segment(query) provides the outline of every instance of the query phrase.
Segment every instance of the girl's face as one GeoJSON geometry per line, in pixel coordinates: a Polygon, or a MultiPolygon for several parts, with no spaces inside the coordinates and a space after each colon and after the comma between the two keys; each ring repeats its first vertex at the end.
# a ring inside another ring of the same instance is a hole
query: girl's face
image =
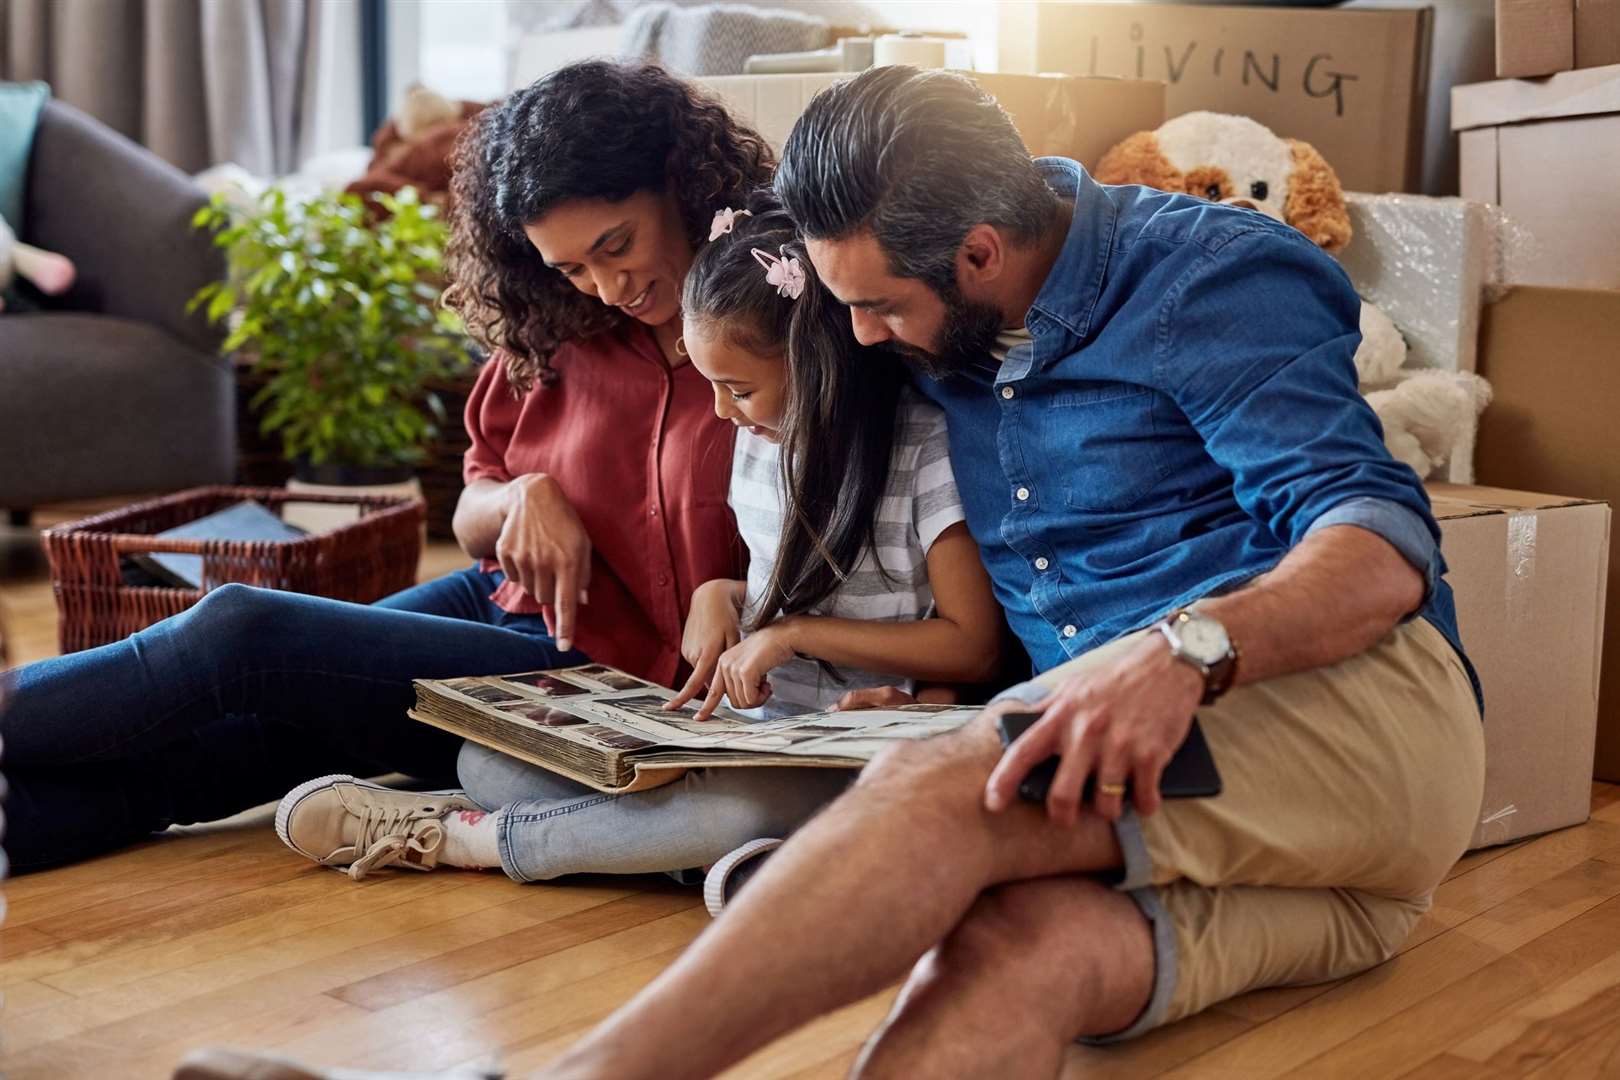
{"type": "Polygon", "coordinates": [[[783,356],[761,356],[745,350],[728,340],[721,328],[708,323],[688,320],[683,332],[683,343],[693,365],[714,387],[716,415],[773,442],[777,442],[785,405],[787,374],[787,361],[783,356]]]}
{"type": "Polygon", "coordinates": [[[580,290],[648,325],[659,326],[678,316],[681,286],[693,254],[674,194],[642,191],[616,203],[598,199],[574,199],[562,202],[523,229],[542,259],[580,290]]]}

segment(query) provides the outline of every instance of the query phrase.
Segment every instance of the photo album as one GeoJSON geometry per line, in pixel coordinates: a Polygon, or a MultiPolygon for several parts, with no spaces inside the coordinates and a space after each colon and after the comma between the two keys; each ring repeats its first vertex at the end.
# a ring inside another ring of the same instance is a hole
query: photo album
{"type": "Polygon", "coordinates": [[[468,738],[610,794],[639,790],[671,782],[688,768],[781,766],[858,768],[894,741],[921,739],[962,726],[981,708],[918,704],[889,709],[810,713],[760,722],[721,706],[709,720],[696,720],[697,704],[665,711],[673,691],[604,665],[587,665],[513,675],[416,681],[414,719],[468,738]]]}

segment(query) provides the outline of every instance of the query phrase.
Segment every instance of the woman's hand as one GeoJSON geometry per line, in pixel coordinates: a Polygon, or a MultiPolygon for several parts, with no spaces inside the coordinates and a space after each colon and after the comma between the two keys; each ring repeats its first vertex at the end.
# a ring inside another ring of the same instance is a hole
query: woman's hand
{"type": "Polygon", "coordinates": [[[718,579],[701,584],[693,593],[681,647],[682,656],[692,668],[692,674],[675,698],[665,705],[666,711],[679,708],[710,687],[721,656],[741,641],[741,611],[744,582],[718,579]]]}
{"type": "Polygon", "coordinates": [[[504,574],[543,606],[544,621],[560,649],[571,649],[578,605],[588,602],[592,545],[578,515],[554,479],[544,473],[519,477],[508,484],[504,518],[494,552],[504,574]]]}

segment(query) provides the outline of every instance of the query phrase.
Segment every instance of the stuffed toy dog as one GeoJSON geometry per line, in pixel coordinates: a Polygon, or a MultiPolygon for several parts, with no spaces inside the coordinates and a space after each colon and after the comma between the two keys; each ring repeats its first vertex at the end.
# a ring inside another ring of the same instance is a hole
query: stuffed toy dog
{"type": "Polygon", "coordinates": [[[393,193],[407,186],[415,187],[424,201],[443,206],[447,199],[451,174],[450,155],[465,124],[485,108],[484,104],[468,101],[455,102],[421,85],[412,85],[398,114],[385,122],[372,138],[373,156],[365,174],[349,184],[345,190],[365,197],[380,192],[393,193]]]}
{"type": "MultiPolygon", "coordinates": [[[[16,278],[21,277],[46,295],[58,295],[70,289],[76,277],[75,265],[64,256],[20,243],[4,218],[0,216],[0,310],[6,310],[9,292],[16,278]]],[[[11,297],[13,309],[27,306],[26,300],[19,304],[15,297],[11,297]]]]}
{"type": "MultiPolygon", "coordinates": [[[[1099,162],[1094,178],[1106,184],[1140,184],[1255,210],[1294,227],[1331,254],[1342,250],[1352,239],[1351,223],[1337,174],[1309,143],[1280,137],[1249,117],[1195,111],[1175,118],[1153,131],[1135,133],[1108,151],[1099,162]]],[[[1448,465],[1447,478],[1454,482],[1471,483],[1473,445],[1478,416],[1490,399],[1490,389],[1483,379],[1469,373],[1404,369],[1408,349],[1396,325],[1379,308],[1363,301],[1359,320],[1362,339],[1354,358],[1361,388],[1383,423],[1387,448],[1426,479],[1448,465]]]]}

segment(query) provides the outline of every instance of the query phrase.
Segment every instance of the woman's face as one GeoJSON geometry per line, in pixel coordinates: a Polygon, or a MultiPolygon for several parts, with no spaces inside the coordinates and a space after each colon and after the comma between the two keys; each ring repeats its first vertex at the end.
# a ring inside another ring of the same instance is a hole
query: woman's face
{"type": "Polygon", "coordinates": [[[648,325],[659,326],[678,316],[681,285],[693,255],[674,194],[641,191],[617,203],[594,198],[566,200],[523,228],[540,257],[581,291],[648,325]]]}
{"type": "Polygon", "coordinates": [[[683,331],[683,344],[695,369],[711,382],[714,390],[716,415],[773,442],[777,441],[785,407],[787,364],[782,356],[760,356],[736,346],[717,326],[689,319],[683,331]]]}

